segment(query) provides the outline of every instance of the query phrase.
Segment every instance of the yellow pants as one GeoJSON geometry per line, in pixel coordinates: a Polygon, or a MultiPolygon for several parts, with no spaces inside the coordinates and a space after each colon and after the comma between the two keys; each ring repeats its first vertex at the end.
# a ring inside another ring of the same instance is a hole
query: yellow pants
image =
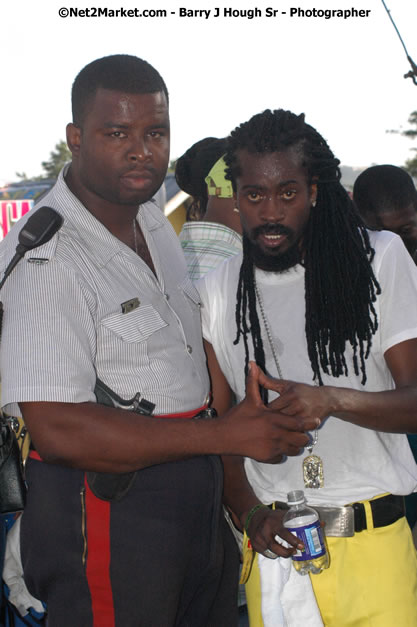
{"type": "MultiPolygon", "coordinates": [[[[311,580],[325,627],[417,627],[417,557],[410,529],[405,516],[390,526],[373,529],[369,502],[364,502],[367,515],[368,529],[347,538],[327,538],[330,560],[330,567],[318,575],[312,575],[311,580]]],[[[257,559],[255,559],[246,589],[250,627],[263,627],[261,612],[260,581],[257,559]]]]}

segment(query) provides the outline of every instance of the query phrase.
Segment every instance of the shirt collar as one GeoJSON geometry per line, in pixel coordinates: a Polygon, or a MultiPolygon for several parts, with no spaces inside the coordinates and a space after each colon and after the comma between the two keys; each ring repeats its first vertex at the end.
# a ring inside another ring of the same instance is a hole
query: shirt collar
{"type": "Polygon", "coordinates": [[[220,240],[228,244],[237,245],[240,249],[242,240],[242,236],[229,227],[214,222],[194,221],[184,223],[180,236],[181,241],[211,240],[215,238],[218,242],[220,240]]]}
{"type": "MultiPolygon", "coordinates": [[[[65,176],[71,163],[67,163],[61,171],[54,187],[43,199],[40,204],[52,204],[64,218],[63,231],[69,233],[83,243],[84,247],[90,251],[100,265],[105,266],[116,254],[126,252],[127,246],[117,238],[98,220],[88,211],[82,203],[70,190],[65,180],[65,176]]],[[[151,200],[139,206],[137,218],[142,230],[152,231],[164,225],[164,216],[153,197],[151,200]]]]}

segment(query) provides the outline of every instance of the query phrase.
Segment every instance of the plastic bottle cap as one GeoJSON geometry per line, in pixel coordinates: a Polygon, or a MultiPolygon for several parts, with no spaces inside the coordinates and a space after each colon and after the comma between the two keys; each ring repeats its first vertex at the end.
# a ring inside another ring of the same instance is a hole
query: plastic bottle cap
{"type": "Polygon", "coordinates": [[[295,505],[300,504],[305,502],[304,492],[301,490],[296,490],[289,492],[287,495],[287,500],[288,504],[293,505],[295,505]]]}

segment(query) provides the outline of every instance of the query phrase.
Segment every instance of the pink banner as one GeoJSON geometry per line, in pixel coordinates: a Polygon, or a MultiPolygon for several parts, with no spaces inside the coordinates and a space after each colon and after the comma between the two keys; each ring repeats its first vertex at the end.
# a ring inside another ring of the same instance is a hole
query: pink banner
{"type": "Polygon", "coordinates": [[[34,203],[33,200],[2,200],[0,203],[0,240],[6,236],[13,224],[16,222],[31,209],[34,203]]]}

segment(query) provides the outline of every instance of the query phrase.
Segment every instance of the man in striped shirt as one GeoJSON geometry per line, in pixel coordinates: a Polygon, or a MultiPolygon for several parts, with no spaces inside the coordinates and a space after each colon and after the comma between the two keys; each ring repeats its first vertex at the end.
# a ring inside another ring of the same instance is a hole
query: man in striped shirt
{"type": "MultiPolygon", "coordinates": [[[[234,625],[236,617],[236,550],[221,514],[222,470],[218,454],[239,454],[274,463],[284,454],[296,454],[309,440],[305,433],[314,423],[283,416],[261,402],[258,385],[275,386],[254,364],[250,373],[246,399],[217,420],[188,420],[206,408],[209,396],[209,382],[201,337],[199,296],[188,277],[186,265],[175,233],[152,199],[164,179],[169,157],[168,93],[161,75],[145,61],[128,55],[115,55],[91,62],[78,74],[72,89],[73,121],[67,128],[67,140],[73,157],[41,204],[51,206],[64,217],[63,227],[50,241],[28,253],[9,278],[2,294],[5,310],[1,351],[2,405],[9,414],[21,411],[34,445],[27,464],[28,498],[21,526],[21,550],[26,582],[31,594],[47,603],[49,627],[180,626],[234,625]],[[131,405],[153,407],[153,417],[97,403],[95,390],[98,378],[121,399],[134,399],[131,405]],[[119,485],[117,474],[128,482],[106,500],[95,485],[119,485]]],[[[5,268],[14,252],[21,223],[0,245],[0,269],[5,268]]]]}

